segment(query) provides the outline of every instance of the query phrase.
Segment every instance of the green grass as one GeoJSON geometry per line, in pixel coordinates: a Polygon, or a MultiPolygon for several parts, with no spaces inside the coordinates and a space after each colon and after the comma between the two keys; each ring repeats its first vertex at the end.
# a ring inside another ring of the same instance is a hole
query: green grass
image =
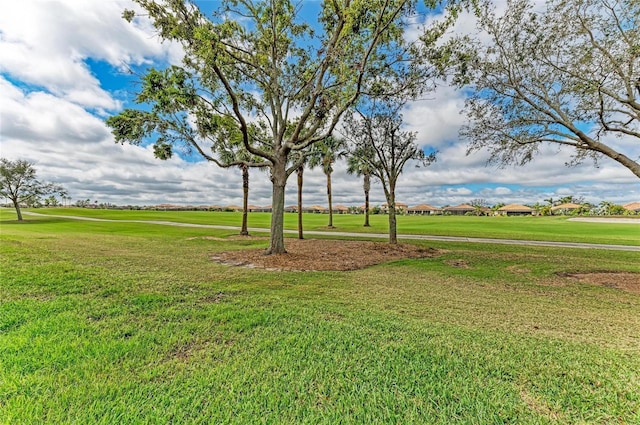
{"type": "MultiPolygon", "coordinates": [[[[398,235],[407,234],[529,240],[598,243],[640,246],[640,225],[612,223],[591,223],[568,221],[568,217],[561,216],[549,217],[505,217],[501,216],[485,217],[461,216],[407,216],[398,216],[398,235]]],[[[223,212],[129,211],[68,208],[57,209],[38,209],[33,212],[56,215],[73,215],[97,218],[124,220],[149,220],[182,222],[231,226],[240,226],[241,214],[233,212],[223,212]]],[[[334,224],[337,229],[327,230],[328,214],[303,214],[305,230],[318,230],[338,232],[384,233],[388,231],[388,217],[384,215],[370,215],[371,228],[362,227],[364,219],[363,215],[339,214],[334,215],[334,224]]],[[[269,213],[249,213],[248,223],[250,227],[269,229],[271,216],[269,213]]],[[[285,217],[285,229],[293,230],[297,228],[297,214],[287,213],[285,217]]],[[[10,210],[5,210],[5,214],[11,214],[10,210]]]]}
{"type": "MultiPolygon", "coordinates": [[[[420,244],[442,250],[438,257],[400,261],[351,272],[277,272],[223,266],[209,260],[218,250],[266,248],[267,240],[221,240],[235,231],[120,223],[85,222],[48,217],[29,217],[27,223],[17,223],[8,209],[0,212],[0,424],[62,423],[95,424],[132,423],[310,423],[523,424],[640,423],[640,295],[572,280],[561,273],[609,270],[640,273],[640,254],[628,252],[434,242],[420,244]]],[[[211,222],[212,213],[172,213],[170,220],[211,222]]],[[[157,213],[146,216],[127,212],[117,217],[129,219],[158,219],[157,213]]],[[[440,227],[458,228],[462,219],[440,220],[440,227]]],[[[238,215],[228,215],[228,223],[217,223],[224,214],[215,214],[215,224],[230,224],[238,215]]],[[[549,226],[574,224],[554,219],[549,226]]],[[[584,241],[600,241],[602,236],[595,234],[584,241]]],[[[413,234],[412,222],[407,219],[404,226],[413,234]]]]}

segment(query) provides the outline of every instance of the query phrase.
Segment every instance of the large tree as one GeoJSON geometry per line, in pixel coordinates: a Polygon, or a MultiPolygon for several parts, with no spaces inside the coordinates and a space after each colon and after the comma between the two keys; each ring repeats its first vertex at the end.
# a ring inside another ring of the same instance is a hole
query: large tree
{"type": "MultiPolygon", "coordinates": [[[[149,70],[147,75],[160,75],[156,82],[148,84],[150,97],[138,97],[140,103],[151,103],[162,108],[164,120],[159,121],[139,118],[145,109],[123,111],[120,115],[129,123],[122,132],[115,125],[116,140],[137,142],[142,129],[150,129],[159,135],[156,144],[161,146],[176,137],[188,139],[202,155],[204,151],[196,142],[210,138],[210,131],[217,127],[207,123],[219,115],[232,122],[241,134],[244,148],[269,166],[272,183],[272,214],[270,244],[267,253],[285,253],[283,230],[284,196],[287,179],[299,166],[289,160],[291,155],[329,136],[345,110],[354,105],[364,92],[384,92],[387,75],[395,73],[413,74],[404,80],[413,85],[421,79],[420,66],[408,61],[413,53],[403,37],[404,19],[414,8],[414,0],[339,0],[322,2],[315,27],[308,25],[310,15],[303,16],[304,3],[287,0],[224,0],[210,18],[204,15],[195,4],[181,0],[135,0],[146,11],[161,38],[181,43],[186,53],[181,67],[174,66],[164,71],[149,70]],[[167,129],[179,130],[167,136],[167,129]],[[253,132],[251,123],[261,130],[253,132]]],[[[125,18],[136,19],[133,12],[126,11],[125,18]]]]}
{"type": "Polygon", "coordinates": [[[379,179],[382,184],[386,200],[389,207],[389,242],[393,244],[397,243],[396,218],[396,207],[395,192],[398,179],[408,161],[415,161],[417,166],[421,165],[428,166],[437,159],[434,151],[427,155],[415,142],[417,133],[402,130],[401,104],[374,101],[368,105],[367,109],[357,109],[345,116],[345,136],[352,146],[352,155],[360,158],[368,164],[372,175],[379,179]]]}
{"type": "Polygon", "coordinates": [[[5,158],[0,158],[0,195],[11,200],[16,210],[18,221],[23,221],[23,217],[21,211],[21,203],[34,204],[44,196],[55,194],[61,196],[66,196],[68,192],[61,186],[53,183],[43,182],[37,179],[36,170],[33,164],[25,160],[18,160],[12,161],[5,158]]]}
{"type": "Polygon", "coordinates": [[[488,38],[456,40],[467,48],[457,49],[449,45],[438,53],[438,59],[449,58],[457,62],[457,82],[462,86],[470,86],[474,91],[466,104],[465,111],[470,121],[460,132],[470,141],[469,151],[488,148],[495,162],[523,164],[531,160],[545,142],[573,148],[572,165],[589,158],[609,157],[640,177],[640,163],[637,156],[640,144],[640,3],[636,0],[549,0],[543,11],[536,11],[530,0],[510,0],[503,14],[497,15],[489,2],[477,9],[479,27],[488,38]]]}

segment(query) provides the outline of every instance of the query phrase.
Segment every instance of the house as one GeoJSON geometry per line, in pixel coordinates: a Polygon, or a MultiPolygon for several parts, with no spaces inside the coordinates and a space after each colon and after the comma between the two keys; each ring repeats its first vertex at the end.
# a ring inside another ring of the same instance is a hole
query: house
{"type": "Polygon", "coordinates": [[[460,204],[460,205],[449,207],[443,208],[444,213],[454,215],[465,215],[469,213],[472,214],[484,215],[488,214],[491,210],[487,207],[483,207],[477,208],[469,204],[460,204]]]}
{"type": "Polygon", "coordinates": [[[314,213],[325,213],[327,212],[327,208],[317,205],[312,205],[314,206],[307,207],[303,207],[303,212],[314,213]]]}
{"type": "Polygon", "coordinates": [[[248,208],[248,212],[271,212],[271,206],[264,206],[248,205],[247,210],[248,208]]]}
{"type": "MultiPolygon", "coordinates": [[[[408,204],[403,203],[399,202],[395,202],[395,207],[396,213],[402,213],[408,210],[408,204]]],[[[385,214],[389,212],[388,203],[383,203],[381,206],[381,211],[385,214]]]]}
{"type": "Polygon", "coordinates": [[[623,207],[624,209],[631,212],[640,213],[640,202],[634,202],[623,205],[623,207]]]}
{"type": "Polygon", "coordinates": [[[297,205],[292,205],[290,206],[286,206],[284,209],[284,211],[289,213],[293,213],[297,212],[298,208],[297,205]]]}
{"type": "Polygon", "coordinates": [[[430,205],[426,204],[421,204],[416,206],[408,208],[407,211],[408,214],[425,215],[429,215],[438,214],[442,212],[442,209],[434,207],[430,205]]]}
{"type": "Polygon", "coordinates": [[[349,210],[348,207],[347,207],[343,205],[338,205],[333,207],[333,212],[339,214],[347,214],[349,210]]]}
{"type": "Polygon", "coordinates": [[[550,209],[552,213],[553,214],[557,214],[562,215],[569,214],[577,210],[582,208],[582,205],[574,203],[563,203],[565,204],[561,204],[551,207],[550,209]]]}
{"type": "Polygon", "coordinates": [[[510,216],[519,215],[532,215],[534,211],[532,208],[523,205],[515,204],[510,204],[502,207],[497,210],[497,213],[500,215],[510,216]]]}

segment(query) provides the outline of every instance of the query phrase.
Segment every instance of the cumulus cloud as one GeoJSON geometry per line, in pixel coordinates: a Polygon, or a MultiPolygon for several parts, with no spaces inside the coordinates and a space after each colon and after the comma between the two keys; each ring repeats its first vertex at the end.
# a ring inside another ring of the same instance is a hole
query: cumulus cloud
{"type": "Polygon", "coordinates": [[[95,2],[78,2],[73,0],[39,1],[4,2],[0,16],[0,71],[19,81],[44,89],[51,93],[87,108],[117,109],[120,105],[109,92],[102,88],[98,79],[91,71],[85,60],[89,58],[99,61],[104,61],[115,67],[120,67],[148,62],[152,58],[176,61],[182,55],[179,47],[169,44],[161,45],[144,20],[133,26],[122,19],[121,14],[125,8],[140,9],[130,2],[117,1],[95,2]]]}
{"type": "MultiPolygon", "coordinates": [[[[132,25],[121,18],[123,9],[138,9],[130,1],[37,1],[3,2],[0,11],[0,122],[1,157],[34,161],[40,177],[63,184],[74,200],[87,199],[123,204],[149,205],[163,203],[206,205],[240,204],[242,197],[241,173],[238,169],[221,169],[210,163],[189,161],[177,155],[167,161],[155,160],[151,146],[116,145],[104,121],[104,117],[121,109],[130,96],[129,87],[110,85],[96,69],[95,64],[104,64],[110,73],[121,72],[125,67],[179,62],[183,53],[179,46],[160,42],[146,19],[136,19],[132,25]]],[[[403,112],[407,130],[416,131],[419,145],[439,150],[438,161],[430,166],[417,168],[414,164],[407,164],[397,186],[397,200],[412,205],[427,203],[438,206],[453,205],[481,197],[490,203],[505,202],[532,203],[546,198],[576,195],[593,202],[605,199],[619,203],[640,200],[640,189],[637,178],[623,167],[605,158],[596,169],[590,162],[570,169],[563,165],[570,160],[570,153],[553,147],[544,147],[535,160],[523,167],[487,167],[488,154],[482,151],[466,155],[466,142],[459,140],[458,129],[465,119],[461,114],[465,94],[444,85],[424,100],[407,106],[403,112]]],[[[345,160],[336,162],[333,176],[334,204],[363,205],[362,178],[347,174],[345,160]]],[[[304,172],[304,203],[326,205],[326,177],[320,168],[304,172]]],[[[250,204],[271,205],[271,184],[267,171],[250,170],[250,204]]],[[[374,181],[370,198],[374,206],[386,202],[380,183],[374,181]]],[[[296,179],[294,173],[288,184],[285,201],[288,206],[296,203],[296,179]]],[[[472,28],[471,17],[464,17],[455,28],[472,28]]]]}

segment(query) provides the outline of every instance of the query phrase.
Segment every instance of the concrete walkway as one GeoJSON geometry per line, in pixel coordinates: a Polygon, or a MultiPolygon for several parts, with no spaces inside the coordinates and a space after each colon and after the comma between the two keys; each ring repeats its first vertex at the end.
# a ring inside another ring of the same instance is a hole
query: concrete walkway
{"type": "MultiPolygon", "coordinates": [[[[480,243],[514,245],[570,248],[589,249],[596,249],[640,252],[640,246],[583,243],[544,241],[522,240],[445,236],[419,235],[398,234],[398,240],[426,240],[435,241],[480,243]]],[[[43,214],[31,212],[22,212],[26,215],[61,218],[86,221],[107,222],[132,223],[163,225],[197,228],[206,228],[224,230],[240,230],[240,226],[229,226],[186,223],[165,221],[129,220],[102,219],[89,217],[43,214]]],[[[377,233],[363,233],[316,231],[305,231],[304,235],[340,236],[350,238],[376,238],[387,239],[389,234],[377,233]]],[[[249,228],[249,232],[264,233],[269,233],[270,229],[262,228],[249,228]]],[[[288,234],[297,234],[297,230],[291,230],[285,229],[284,232],[288,234]]]]}

